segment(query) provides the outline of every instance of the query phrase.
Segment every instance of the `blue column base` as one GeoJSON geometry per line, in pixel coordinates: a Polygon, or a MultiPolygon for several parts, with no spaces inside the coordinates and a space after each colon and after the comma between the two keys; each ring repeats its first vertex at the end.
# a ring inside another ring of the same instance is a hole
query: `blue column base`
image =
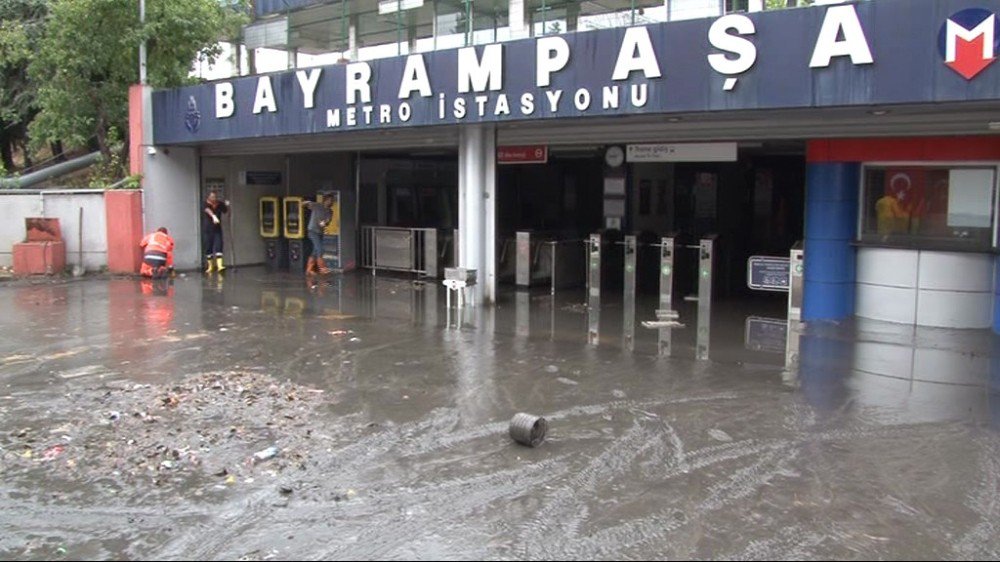
{"type": "Polygon", "coordinates": [[[856,287],[854,282],[833,282],[833,283],[814,281],[806,283],[804,290],[804,302],[809,304],[803,308],[802,317],[803,321],[830,320],[840,320],[848,318],[854,314],[856,287]]]}
{"type": "Polygon", "coordinates": [[[854,341],[829,338],[818,335],[805,335],[800,338],[800,359],[799,379],[803,396],[814,407],[822,411],[832,411],[842,407],[849,397],[846,381],[852,372],[854,353],[854,341]]]}

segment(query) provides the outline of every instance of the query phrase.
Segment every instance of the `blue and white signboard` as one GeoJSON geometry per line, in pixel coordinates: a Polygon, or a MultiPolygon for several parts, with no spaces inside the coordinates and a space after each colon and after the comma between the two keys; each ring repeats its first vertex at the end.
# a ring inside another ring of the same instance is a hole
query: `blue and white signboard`
{"type": "Polygon", "coordinates": [[[155,144],[196,144],[210,141],[406,127],[547,119],[675,113],[858,106],[1000,100],[1000,65],[996,64],[1000,0],[881,0],[729,15],[717,18],[588,31],[252,76],[153,93],[154,139],[155,144]]]}

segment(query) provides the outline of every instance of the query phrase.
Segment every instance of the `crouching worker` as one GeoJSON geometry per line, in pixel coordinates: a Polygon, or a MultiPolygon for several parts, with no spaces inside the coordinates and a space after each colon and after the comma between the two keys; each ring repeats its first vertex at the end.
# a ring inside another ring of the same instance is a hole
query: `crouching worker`
{"type": "Polygon", "coordinates": [[[166,228],[161,227],[156,231],[144,237],[140,244],[144,253],[140,274],[144,277],[157,279],[167,277],[173,270],[173,256],[174,242],[166,228]]]}

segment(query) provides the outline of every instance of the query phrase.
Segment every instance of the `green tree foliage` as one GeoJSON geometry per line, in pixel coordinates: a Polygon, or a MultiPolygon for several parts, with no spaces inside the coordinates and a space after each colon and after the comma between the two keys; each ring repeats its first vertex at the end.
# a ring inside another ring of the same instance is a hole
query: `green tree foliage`
{"type": "Polygon", "coordinates": [[[93,138],[107,161],[112,162],[115,151],[127,158],[128,88],[139,82],[138,53],[140,43],[147,39],[149,84],[155,87],[176,87],[193,81],[190,72],[193,61],[200,56],[213,61],[221,54],[216,42],[234,36],[246,18],[245,2],[221,2],[217,0],[146,0],[146,25],[140,26],[138,4],[135,0],[51,0],[45,33],[30,67],[30,76],[39,84],[37,101],[40,111],[29,129],[34,143],[44,143],[60,139],[74,146],[87,145],[93,138]]]}
{"type": "Polygon", "coordinates": [[[34,84],[29,78],[28,69],[31,56],[41,38],[48,0],[0,0],[0,159],[5,170],[12,171],[16,168],[13,157],[15,149],[26,147],[28,125],[37,111],[35,101],[37,90],[34,84]]]}

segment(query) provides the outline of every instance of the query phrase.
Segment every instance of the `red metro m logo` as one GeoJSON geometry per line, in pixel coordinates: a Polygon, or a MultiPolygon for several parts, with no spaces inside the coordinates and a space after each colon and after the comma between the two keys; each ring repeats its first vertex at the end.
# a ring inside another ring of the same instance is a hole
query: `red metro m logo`
{"type": "Polygon", "coordinates": [[[969,81],[995,62],[1000,38],[998,31],[998,19],[996,14],[988,10],[977,8],[970,8],[953,14],[942,27],[939,34],[939,50],[947,66],[969,81]]]}

